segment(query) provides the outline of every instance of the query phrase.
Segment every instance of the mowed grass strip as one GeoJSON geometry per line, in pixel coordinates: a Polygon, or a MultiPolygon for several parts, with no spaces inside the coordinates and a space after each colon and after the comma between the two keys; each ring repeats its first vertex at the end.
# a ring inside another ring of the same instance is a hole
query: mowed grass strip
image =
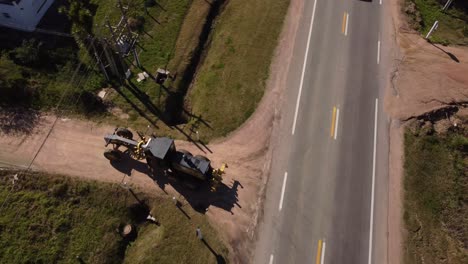
{"type": "Polygon", "coordinates": [[[404,263],[448,263],[457,264],[468,263],[468,152],[468,138],[466,133],[450,133],[446,135],[427,133],[420,129],[413,131],[407,130],[405,135],[404,220],[406,235],[404,246],[404,263]]]}
{"type": "Polygon", "coordinates": [[[227,250],[223,243],[219,240],[215,231],[208,223],[205,216],[198,213],[188,206],[181,206],[191,219],[187,218],[170,200],[140,193],[135,189],[136,194],[149,208],[143,209],[129,191],[116,184],[100,183],[92,181],[80,181],[76,179],[58,175],[48,175],[41,173],[30,173],[20,176],[20,180],[15,183],[15,188],[11,190],[13,175],[18,172],[0,170],[0,203],[1,207],[0,222],[0,263],[79,263],[78,255],[86,263],[217,263],[216,257],[195,235],[195,227],[200,226],[206,241],[216,253],[221,260],[227,258],[227,250]],[[127,244],[116,231],[121,224],[133,223],[138,233],[135,241],[127,244]],[[144,221],[149,209],[159,222],[160,226],[144,221]]]}
{"type": "Polygon", "coordinates": [[[272,58],[289,4],[289,0],[232,0],[226,2],[224,8],[218,17],[211,37],[211,41],[202,65],[199,69],[194,85],[189,94],[188,99],[193,114],[197,115],[210,124],[211,128],[205,125],[199,125],[200,139],[207,141],[214,138],[225,136],[240,126],[250,117],[255,110],[264,93],[266,82],[269,75],[269,69],[272,58]]]}

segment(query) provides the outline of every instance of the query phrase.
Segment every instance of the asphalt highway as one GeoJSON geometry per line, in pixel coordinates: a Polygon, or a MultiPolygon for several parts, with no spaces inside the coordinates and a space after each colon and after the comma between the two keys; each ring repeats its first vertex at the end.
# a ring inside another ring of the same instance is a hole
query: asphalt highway
{"type": "Polygon", "coordinates": [[[384,89],[382,54],[386,47],[381,38],[381,16],[386,4],[376,0],[371,2],[355,0],[306,0],[295,44],[294,55],[288,78],[288,86],[280,134],[281,141],[275,151],[271,173],[267,186],[262,221],[259,228],[259,238],[256,245],[254,263],[333,263],[342,264],[365,263],[387,263],[386,231],[388,186],[387,182],[388,168],[388,121],[382,110],[384,89]]]}

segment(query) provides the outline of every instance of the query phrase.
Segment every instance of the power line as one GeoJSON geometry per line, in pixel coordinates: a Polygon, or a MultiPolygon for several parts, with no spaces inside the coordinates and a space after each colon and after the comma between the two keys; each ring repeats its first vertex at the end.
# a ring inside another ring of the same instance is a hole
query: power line
{"type": "MultiPolygon", "coordinates": [[[[75,79],[79,71],[83,64],[83,61],[80,60],[71,77],[65,90],[61,94],[60,98],[55,107],[55,111],[57,112],[55,119],[40,146],[34,155],[27,167],[23,170],[19,172],[16,176],[19,180],[21,176],[22,176],[28,171],[30,170],[34,162],[40,153],[42,149],[46,143],[56,125],[59,118],[60,118],[60,114],[58,113],[60,105],[61,105],[65,97],[65,94],[69,91],[72,86],[72,83],[75,79]]],[[[13,191],[15,184],[13,184],[5,199],[0,207],[0,212],[2,211],[10,196],[13,191]]],[[[91,40],[86,49],[88,52],[96,39],[95,35],[91,40]]],[[[110,11],[109,9],[104,17],[107,17],[110,11]]],[[[99,33],[102,31],[102,27],[99,28],[99,33]]],[[[88,77],[89,80],[89,74],[88,77]]]]}

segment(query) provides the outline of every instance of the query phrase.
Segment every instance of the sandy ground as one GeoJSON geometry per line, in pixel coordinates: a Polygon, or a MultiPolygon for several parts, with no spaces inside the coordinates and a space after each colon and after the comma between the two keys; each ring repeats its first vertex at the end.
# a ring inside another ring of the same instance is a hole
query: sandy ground
{"type": "Polygon", "coordinates": [[[390,11],[392,16],[396,49],[392,51],[395,59],[394,70],[391,74],[386,92],[385,103],[385,110],[392,120],[390,127],[389,180],[388,247],[389,263],[402,263],[402,258],[404,233],[402,200],[403,196],[403,189],[402,185],[404,156],[403,134],[405,125],[405,121],[432,111],[452,105],[460,105],[468,103],[468,47],[446,47],[429,43],[418,34],[410,29],[400,8],[401,0],[399,1],[390,1],[390,11]]]}
{"type": "Polygon", "coordinates": [[[423,39],[420,35],[415,32],[410,30],[404,19],[403,15],[399,11],[398,3],[393,3],[392,10],[396,32],[396,41],[400,48],[397,57],[395,70],[392,75],[391,85],[386,100],[386,108],[392,117],[403,120],[419,116],[423,114],[446,106],[452,104],[464,103],[468,102],[468,54],[468,47],[450,47],[432,44],[423,39]]]}
{"type": "Polygon", "coordinates": [[[277,50],[271,68],[271,77],[268,81],[266,92],[255,113],[243,126],[224,139],[219,140],[207,146],[182,141],[176,142],[177,148],[189,150],[192,154],[204,154],[211,160],[214,167],[219,167],[223,162],[228,164],[222,185],[217,193],[197,194],[158,178],[149,178],[146,163],[128,160],[122,164],[111,164],[103,157],[104,145],[103,135],[113,132],[114,127],[49,115],[30,117],[26,115],[7,113],[0,114],[0,166],[18,166],[27,167],[34,158],[33,169],[90,179],[134,186],[149,192],[153,192],[170,197],[175,196],[182,204],[205,208],[210,221],[215,224],[225,240],[229,242],[232,263],[248,263],[253,249],[252,245],[265,186],[269,171],[272,150],[274,146],[271,136],[280,117],[279,102],[282,97],[282,90],[286,85],[286,75],[294,44],[290,40],[295,38],[302,2],[301,0],[292,0],[277,50]],[[30,118],[34,122],[24,122],[30,118]]]}

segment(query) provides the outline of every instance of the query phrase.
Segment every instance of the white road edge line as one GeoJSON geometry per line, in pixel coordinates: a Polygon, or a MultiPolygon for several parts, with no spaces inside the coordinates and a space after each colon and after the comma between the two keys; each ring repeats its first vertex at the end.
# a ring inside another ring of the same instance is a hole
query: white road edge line
{"type": "Polygon", "coordinates": [[[279,211],[281,211],[284,197],[284,195],[286,184],[288,174],[289,173],[285,172],[284,177],[282,189],[281,194],[279,206],[279,211]]]}
{"type": "Polygon", "coordinates": [[[323,241],[322,251],[321,260],[321,264],[324,264],[324,260],[326,245],[325,241],[323,241]]]}
{"type": "Polygon", "coordinates": [[[337,138],[338,125],[339,115],[339,109],[337,108],[335,123],[334,139],[336,140],[337,138]]]}
{"type": "Polygon", "coordinates": [[[269,264],[273,264],[274,257],[272,253],[270,256],[269,264]]]}
{"type": "Polygon", "coordinates": [[[346,13],[346,23],[345,32],[345,36],[347,36],[348,32],[349,17],[349,13],[346,13]]]}
{"type": "Polygon", "coordinates": [[[378,122],[377,124],[378,118],[378,98],[376,98],[375,107],[374,128],[373,154],[372,180],[371,202],[370,222],[369,241],[369,247],[368,264],[372,264],[372,250],[373,244],[372,246],[373,236],[373,228],[374,206],[374,202],[375,184],[376,162],[376,150],[377,132],[378,122]]]}
{"type": "Polygon", "coordinates": [[[381,43],[380,38],[378,41],[377,57],[377,64],[381,63],[380,62],[380,57],[381,43]]]}
{"type": "Polygon", "coordinates": [[[312,30],[313,26],[315,13],[317,0],[314,1],[313,11],[310,24],[308,39],[304,59],[302,72],[300,84],[299,88],[299,92],[297,98],[295,112],[293,124],[292,129],[292,135],[294,135],[295,131],[295,127],[296,125],[299,107],[300,99],[302,91],[305,73],[307,61],[307,57],[308,57],[310,43],[312,30]]]}

